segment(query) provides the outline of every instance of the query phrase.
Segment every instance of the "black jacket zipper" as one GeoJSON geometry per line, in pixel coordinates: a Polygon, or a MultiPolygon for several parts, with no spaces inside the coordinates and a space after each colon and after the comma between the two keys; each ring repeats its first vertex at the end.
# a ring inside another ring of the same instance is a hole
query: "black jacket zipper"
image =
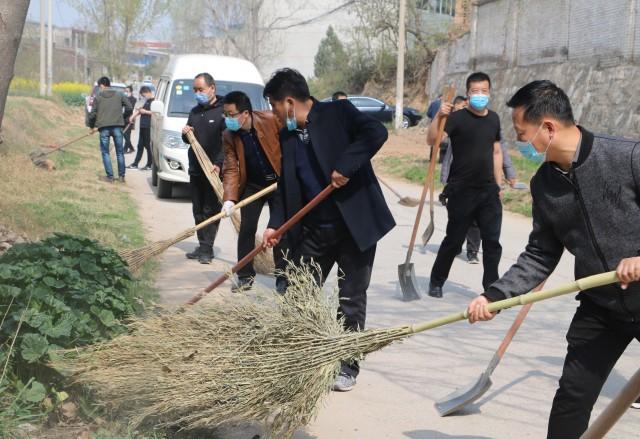
{"type": "MultiPolygon", "coordinates": [[[[591,241],[602,264],[605,271],[610,271],[607,261],[595,237],[595,233],[594,233],[588,212],[581,193],[578,180],[575,172],[571,169],[568,177],[563,173],[561,173],[573,187],[576,192],[581,209],[585,217],[585,220],[591,241]]],[[[633,323],[636,321],[635,315],[628,309],[624,300],[623,293],[618,287],[618,300],[622,310],[628,314],[631,318],[633,323]]]]}

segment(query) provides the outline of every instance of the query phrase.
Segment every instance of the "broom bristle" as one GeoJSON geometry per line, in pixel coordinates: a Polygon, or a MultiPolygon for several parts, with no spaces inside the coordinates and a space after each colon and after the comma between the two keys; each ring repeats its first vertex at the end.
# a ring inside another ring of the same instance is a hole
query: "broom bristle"
{"type": "Polygon", "coordinates": [[[131,333],[103,344],[67,353],[58,367],[74,374],[75,380],[94,389],[100,397],[120,408],[133,424],[150,423],[158,426],[178,426],[182,428],[213,427],[223,424],[250,421],[268,422],[267,432],[279,438],[288,437],[314,417],[320,401],[327,395],[340,368],[340,361],[351,361],[407,335],[412,331],[407,327],[349,333],[343,330],[342,322],[335,319],[337,303],[334,296],[326,297],[313,279],[310,268],[288,268],[289,286],[285,297],[273,294],[251,297],[243,295],[221,296],[177,313],[162,312],[158,315],[131,323],[131,333]]]}

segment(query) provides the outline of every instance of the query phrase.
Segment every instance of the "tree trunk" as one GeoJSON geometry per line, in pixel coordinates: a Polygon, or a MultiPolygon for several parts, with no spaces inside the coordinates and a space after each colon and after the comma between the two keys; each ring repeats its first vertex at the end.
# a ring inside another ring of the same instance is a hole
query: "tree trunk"
{"type": "Polygon", "coordinates": [[[9,86],[14,74],[14,65],[23,31],[29,4],[29,0],[0,1],[0,61],[0,98],[0,145],[2,142],[2,123],[9,86]]]}

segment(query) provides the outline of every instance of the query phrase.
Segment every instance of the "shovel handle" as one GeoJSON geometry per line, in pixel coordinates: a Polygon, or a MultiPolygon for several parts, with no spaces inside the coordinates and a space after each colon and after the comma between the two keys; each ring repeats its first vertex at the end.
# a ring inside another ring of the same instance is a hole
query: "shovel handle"
{"type": "MultiPolygon", "coordinates": [[[[504,338],[496,352],[499,359],[501,359],[506,351],[512,340],[522,324],[531,308],[532,304],[526,304],[521,308],[512,324],[510,328],[507,332],[504,338]]],[[[542,283],[532,290],[532,292],[539,292],[544,286],[545,282],[542,283]]]]}
{"type": "MultiPolygon", "coordinates": [[[[407,253],[405,263],[406,267],[410,262],[415,244],[418,229],[426,198],[427,191],[430,185],[435,169],[434,151],[432,150],[431,156],[432,158],[429,167],[429,171],[425,178],[423,188],[420,199],[420,204],[417,212],[407,253]]],[[[432,148],[438,148],[442,140],[444,133],[444,129],[447,118],[447,116],[443,116],[437,120],[438,126],[438,130],[435,144],[432,148]]],[[[447,86],[443,94],[445,102],[452,102],[455,92],[455,88],[452,86],[447,86]]]]}
{"type": "MultiPolygon", "coordinates": [[[[186,304],[191,305],[196,303],[210,292],[227,280],[231,274],[235,273],[249,263],[257,255],[264,250],[263,245],[258,245],[253,250],[234,265],[229,272],[224,273],[204,289],[189,300],[186,304]]],[[[288,220],[276,230],[274,238],[279,238],[298,222],[311,210],[331,194],[335,188],[331,184],[326,187],[308,203],[297,212],[288,220]]]]}
{"type": "Polygon", "coordinates": [[[382,178],[378,176],[378,180],[393,193],[399,198],[401,199],[403,198],[399,192],[398,192],[392,187],[384,180],[382,178]]]}
{"type": "Polygon", "coordinates": [[[640,368],[630,379],[621,391],[609,404],[604,410],[582,435],[579,439],[600,439],[604,437],[628,409],[631,404],[640,396],[640,368]]]}

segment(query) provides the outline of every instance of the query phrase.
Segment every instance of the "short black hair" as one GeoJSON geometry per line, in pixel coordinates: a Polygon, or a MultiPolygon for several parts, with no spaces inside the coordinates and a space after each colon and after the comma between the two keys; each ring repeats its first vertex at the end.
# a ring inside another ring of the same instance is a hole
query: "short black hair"
{"type": "Polygon", "coordinates": [[[140,94],[149,93],[151,93],[151,91],[150,87],[146,86],[142,86],[139,91],[140,94]]]}
{"type": "Polygon", "coordinates": [[[133,92],[133,88],[132,85],[127,85],[126,88],[127,89],[131,92],[133,92]]]}
{"type": "Polygon", "coordinates": [[[233,91],[229,93],[224,97],[223,104],[234,104],[238,112],[250,111],[248,112],[252,114],[252,107],[251,102],[248,96],[244,92],[240,91],[233,91]]]}
{"type": "Polygon", "coordinates": [[[301,73],[294,69],[288,68],[284,68],[276,71],[264,87],[263,96],[272,100],[278,101],[282,101],[285,97],[290,96],[297,100],[303,101],[311,97],[307,82],[301,73]]]}
{"type": "Polygon", "coordinates": [[[97,82],[98,85],[102,85],[106,87],[110,87],[111,82],[109,78],[105,76],[101,77],[100,77],[97,82]]]}
{"type": "Polygon", "coordinates": [[[205,72],[197,74],[194,78],[194,79],[203,78],[205,82],[208,86],[215,86],[215,81],[212,75],[208,73],[205,72]]]}
{"type": "Polygon", "coordinates": [[[453,103],[454,105],[458,103],[463,101],[467,101],[467,97],[465,96],[459,95],[454,98],[453,103]]]}
{"type": "Polygon", "coordinates": [[[576,124],[575,122],[569,98],[564,91],[551,81],[547,80],[537,80],[527,84],[518,90],[507,102],[507,107],[514,108],[524,107],[523,119],[528,122],[536,123],[541,121],[544,116],[550,116],[568,125],[576,124]]]}
{"type": "Polygon", "coordinates": [[[468,91],[470,88],[471,83],[475,82],[479,82],[486,81],[489,83],[489,88],[491,88],[491,81],[489,75],[483,72],[474,72],[467,77],[466,82],[466,90],[468,91]]]}
{"type": "Polygon", "coordinates": [[[337,100],[341,97],[343,97],[347,98],[348,96],[345,92],[341,91],[337,91],[333,93],[332,97],[332,101],[336,101],[337,100]]]}

